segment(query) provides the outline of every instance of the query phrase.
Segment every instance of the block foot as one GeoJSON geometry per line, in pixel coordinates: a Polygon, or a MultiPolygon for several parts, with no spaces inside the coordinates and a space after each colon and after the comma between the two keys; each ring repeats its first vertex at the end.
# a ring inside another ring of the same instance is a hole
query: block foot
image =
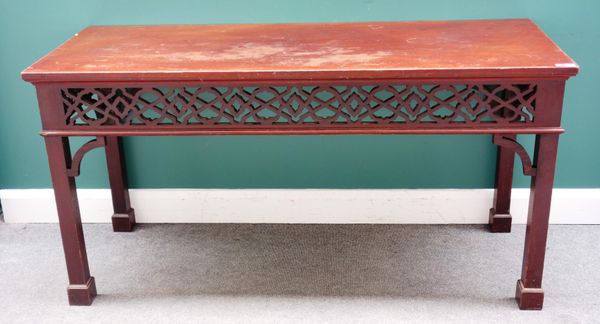
{"type": "Polygon", "coordinates": [[[70,305],[77,305],[86,306],[91,305],[93,301],[97,294],[94,277],[90,277],[86,284],[81,284],[69,285],[67,289],[68,297],[70,305]]]}
{"type": "Polygon", "coordinates": [[[129,209],[128,213],[117,213],[113,214],[112,218],[113,232],[129,232],[133,231],[136,223],[134,209],[129,209]]]}
{"type": "Polygon", "coordinates": [[[541,310],[543,305],[544,297],[544,293],[542,288],[525,288],[521,280],[518,280],[517,284],[516,293],[516,300],[518,305],[521,310],[541,310]]]}
{"type": "Polygon", "coordinates": [[[495,209],[491,207],[489,215],[489,228],[490,232],[495,233],[510,233],[511,231],[512,218],[511,214],[500,214],[496,213],[495,209]]]}

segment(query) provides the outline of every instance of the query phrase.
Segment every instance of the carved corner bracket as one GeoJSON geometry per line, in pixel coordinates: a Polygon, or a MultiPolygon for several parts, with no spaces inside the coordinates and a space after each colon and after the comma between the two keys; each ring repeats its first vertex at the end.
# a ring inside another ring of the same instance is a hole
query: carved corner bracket
{"type": "Polygon", "coordinates": [[[500,134],[494,134],[492,140],[493,144],[494,144],[512,151],[519,156],[522,163],[523,174],[529,176],[535,176],[537,169],[532,164],[531,159],[529,155],[525,149],[514,137],[500,134]]]}
{"type": "Polygon", "coordinates": [[[93,149],[106,146],[105,136],[100,136],[96,138],[89,141],[81,146],[74,155],[69,168],[67,169],[67,173],[69,177],[76,177],[80,175],[80,168],[81,162],[85,154],[93,149]]]}

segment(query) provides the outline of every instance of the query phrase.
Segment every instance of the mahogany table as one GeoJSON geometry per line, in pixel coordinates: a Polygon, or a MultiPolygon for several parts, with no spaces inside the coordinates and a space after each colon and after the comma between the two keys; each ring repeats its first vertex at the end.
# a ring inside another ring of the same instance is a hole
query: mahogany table
{"type": "Polygon", "coordinates": [[[531,176],[531,191],[521,278],[517,283],[516,298],[521,309],[541,309],[544,295],[541,284],[558,139],[561,132],[561,114],[565,81],[578,72],[578,66],[563,52],[529,19],[506,20],[245,25],[96,26],[85,29],[22,72],[22,77],[36,87],[51,175],[54,188],[69,279],[68,296],[71,305],[90,305],[96,294],[95,282],[89,270],[75,184],[84,154],[97,147],[105,147],[114,211],[112,219],[114,231],[131,231],[135,223],[134,211],[130,205],[123,153],[120,140],[121,136],[174,135],[321,134],[490,134],[498,148],[495,194],[490,214],[491,232],[509,232],[511,227],[510,202],[514,156],[520,157],[524,174],[531,176]],[[516,138],[517,134],[535,134],[536,140],[532,160],[516,138]],[[71,155],[69,137],[95,136],[71,155]]]}

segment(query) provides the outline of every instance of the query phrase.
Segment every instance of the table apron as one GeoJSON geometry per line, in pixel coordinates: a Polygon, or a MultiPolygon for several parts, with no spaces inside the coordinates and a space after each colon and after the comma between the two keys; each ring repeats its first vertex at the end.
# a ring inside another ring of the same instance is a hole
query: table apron
{"type": "Polygon", "coordinates": [[[524,134],[563,133],[560,123],[565,80],[522,80],[463,80],[447,81],[399,80],[395,82],[370,80],[326,83],[316,81],[260,83],[211,83],[193,82],[112,84],[108,83],[89,84],[47,83],[36,85],[43,128],[41,134],[45,136],[121,135],[126,136],[157,135],[230,135],[393,134],[496,134],[505,133],[524,134]]]}

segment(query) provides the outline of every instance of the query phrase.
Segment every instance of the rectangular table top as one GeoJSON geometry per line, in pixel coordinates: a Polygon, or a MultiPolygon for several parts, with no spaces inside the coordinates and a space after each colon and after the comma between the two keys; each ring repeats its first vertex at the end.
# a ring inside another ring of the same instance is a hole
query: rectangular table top
{"type": "Polygon", "coordinates": [[[25,70],[21,76],[29,82],[95,82],[164,81],[301,80],[491,78],[567,78],[577,73],[579,67],[529,19],[456,21],[280,24],[232,25],[97,26],[88,27],[25,70]]]}

